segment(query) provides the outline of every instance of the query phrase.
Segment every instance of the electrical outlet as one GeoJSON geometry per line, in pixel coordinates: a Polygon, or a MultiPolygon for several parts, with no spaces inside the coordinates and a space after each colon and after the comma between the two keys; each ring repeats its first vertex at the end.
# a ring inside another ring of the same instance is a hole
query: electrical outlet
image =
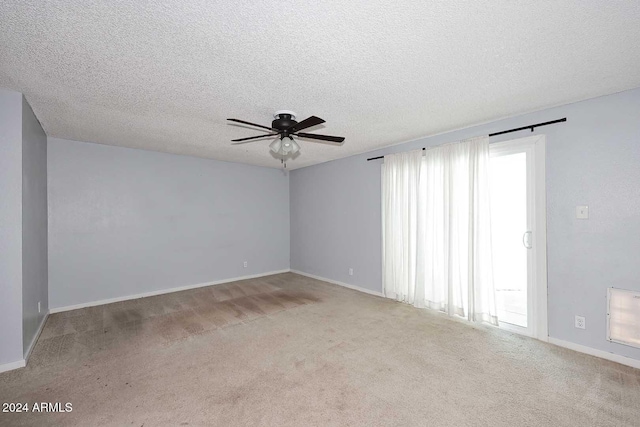
{"type": "Polygon", "coordinates": [[[247,268],[248,266],[248,262],[246,261],[245,260],[243,264],[244,268],[247,268]]]}
{"type": "Polygon", "coordinates": [[[349,275],[352,276],[353,276],[353,268],[349,268],[349,275]]]}
{"type": "Polygon", "coordinates": [[[575,318],[575,327],[581,329],[586,329],[586,324],[585,317],[576,315],[575,318]]]}
{"type": "Polygon", "coordinates": [[[38,313],[41,313],[41,302],[38,302],[38,313]]]}

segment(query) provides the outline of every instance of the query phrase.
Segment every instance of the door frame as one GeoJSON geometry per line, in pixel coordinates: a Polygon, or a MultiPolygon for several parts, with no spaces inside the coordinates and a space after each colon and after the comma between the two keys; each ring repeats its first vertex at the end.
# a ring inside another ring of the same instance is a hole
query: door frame
{"type": "Polygon", "coordinates": [[[528,314],[528,319],[533,318],[534,322],[528,322],[528,327],[524,328],[504,323],[501,328],[533,337],[543,341],[548,341],[547,286],[547,256],[546,233],[546,181],[545,177],[546,141],[545,135],[537,135],[500,142],[490,143],[490,156],[502,153],[527,151],[527,203],[533,202],[533,208],[526,211],[531,212],[531,218],[527,219],[532,235],[533,248],[529,252],[531,269],[528,273],[528,282],[534,286],[528,286],[527,303],[528,310],[533,309],[532,317],[528,314]]]}

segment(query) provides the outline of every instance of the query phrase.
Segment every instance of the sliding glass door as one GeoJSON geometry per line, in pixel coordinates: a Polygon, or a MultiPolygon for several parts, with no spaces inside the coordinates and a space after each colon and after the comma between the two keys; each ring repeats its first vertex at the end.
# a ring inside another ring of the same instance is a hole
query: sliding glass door
{"type": "Polygon", "coordinates": [[[490,176],[493,268],[497,308],[500,327],[546,340],[546,281],[543,277],[546,257],[544,215],[544,135],[498,143],[491,144],[490,149],[491,159],[490,176]]]}

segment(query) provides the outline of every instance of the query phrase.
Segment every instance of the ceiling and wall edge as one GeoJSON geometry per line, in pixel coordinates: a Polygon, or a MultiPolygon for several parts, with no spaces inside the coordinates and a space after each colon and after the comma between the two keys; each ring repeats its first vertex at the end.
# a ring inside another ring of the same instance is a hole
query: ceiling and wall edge
{"type": "MultiPolygon", "coordinates": [[[[214,157],[206,157],[190,154],[176,153],[169,151],[158,150],[136,147],[128,147],[91,141],[76,140],[70,139],[72,141],[125,148],[144,151],[156,152],[173,155],[207,159],[227,163],[269,168],[291,171],[343,159],[359,156],[363,154],[370,154],[374,156],[386,150],[402,145],[429,138],[436,137],[450,133],[457,132],[494,123],[517,118],[559,107],[566,106],[590,100],[604,97],[633,90],[638,88],[632,88],[624,90],[589,98],[579,99],[571,102],[551,106],[546,108],[533,110],[502,117],[447,130],[410,139],[399,142],[395,142],[373,149],[368,149],[341,157],[320,162],[304,166],[297,166],[289,160],[286,164],[286,169],[278,159],[274,159],[274,166],[247,163],[225,160],[221,160],[214,157]]],[[[265,155],[269,155],[268,147],[265,147],[265,155]]],[[[47,134],[47,138],[59,138],[54,136],[47,134]]],[[[523,122],[522,126],[529,124],[523,122]]],[[[28,101],[27,97],[23,94],[28,101]]]]}

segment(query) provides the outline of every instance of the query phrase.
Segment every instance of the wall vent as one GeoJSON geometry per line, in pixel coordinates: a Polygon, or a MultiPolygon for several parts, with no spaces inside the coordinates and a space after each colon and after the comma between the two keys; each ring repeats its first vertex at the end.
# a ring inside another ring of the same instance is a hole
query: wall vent
{"type": "Polygon", "coordinates": [[[609,341],[627,345],[633,347],[640,348],[640,292],[626,290],[614,288],[608,288],[608,296],[607,301],[608,305],[607,314],[607,338],[609,341]]]}

